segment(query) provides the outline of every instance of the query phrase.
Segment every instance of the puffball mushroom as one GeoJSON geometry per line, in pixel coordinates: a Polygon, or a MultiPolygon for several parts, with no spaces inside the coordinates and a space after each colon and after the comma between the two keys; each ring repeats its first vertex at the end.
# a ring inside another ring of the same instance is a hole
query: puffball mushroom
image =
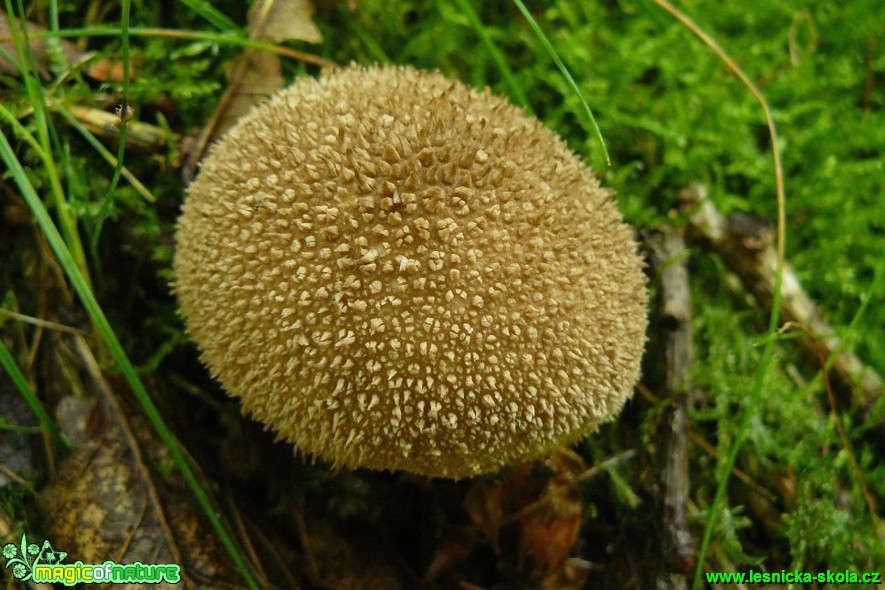
{"type": "Polygon", "coordinates": [[[303,451],[341,466],[404,471],[456,479],[493,471],[516,461],[533,459],[587,434],[618,414],[638,379],[646,326],[646,283],[632,230],[624,223],[608,190],[601,188],[595,175],[552,131],[505,100],[431,73],[404,67],[349,67],[327,71],[320,79],[302,78],[242,119],[214,147],[189,191],[178,226],[174,269],[181,312],[207,366],[228,392],[241,399],[242,409],[303,451]]]}

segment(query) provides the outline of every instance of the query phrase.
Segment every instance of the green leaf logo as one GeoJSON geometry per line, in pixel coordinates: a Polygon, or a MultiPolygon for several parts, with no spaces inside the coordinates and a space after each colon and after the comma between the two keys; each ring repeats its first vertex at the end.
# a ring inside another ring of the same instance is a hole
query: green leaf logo
{"type": "Polygon", "coordinates": [[[23,533],[20,546],[10,543],[5,544],[2,549],[2,555],[7,561],[5,568],[12,568],[12,573],[15,578],[21,581],[27,581],[31,579],[33,569],[37,564],[54,565],[61,563],[67,556],[66,552],[55,550],[48,540],[44,541],[42,547],[35,543],[28,543],[27,537],[23,533]]]}

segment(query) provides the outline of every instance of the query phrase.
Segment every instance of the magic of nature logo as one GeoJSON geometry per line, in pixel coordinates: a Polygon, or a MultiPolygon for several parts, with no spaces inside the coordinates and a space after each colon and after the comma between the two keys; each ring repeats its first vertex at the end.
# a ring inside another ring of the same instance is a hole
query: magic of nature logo
{"type": "Polygon", "coordinates": [[[28,542],[27,536],[23,534],[19,545],[8,543],[2,547],[2,554],[6,561],[6,569],[11,568],[12,575],[21,582],[50,583],[59,583],[70,586],[80,583],[137,583],[141,584],[166,582],[174,584],[180,582],[180,564],[144,564],[140,562],[129,564],[119,564],[109,560],[99,564],[91,564],[78,561],[72,564],[62,564],[68,553],[54,548],[48,540],[44,540],[42,545],[28,542]]]}

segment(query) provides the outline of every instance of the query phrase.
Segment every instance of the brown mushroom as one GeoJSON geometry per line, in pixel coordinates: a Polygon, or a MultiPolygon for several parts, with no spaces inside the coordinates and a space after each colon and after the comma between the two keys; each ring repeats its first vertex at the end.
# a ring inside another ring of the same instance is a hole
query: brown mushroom
{"type": "Polygon", "coordinates": [[[348,67],[298,81],[246,116],[215,146],[189,191],[178,226],[174,269],[182,313],[207,366],[227,391],[241,399],[243,410],[303,450],[342,466],[405,470],[430,476],[461,477],[492,471],[516,461],[534,458],[589,433],[618,414],[638,379],[646,326],[646,283],[632,231],[623,221],[609,190],[601,188],[594,173],[550,130],[503,99],[412,67],[348,67]]]}

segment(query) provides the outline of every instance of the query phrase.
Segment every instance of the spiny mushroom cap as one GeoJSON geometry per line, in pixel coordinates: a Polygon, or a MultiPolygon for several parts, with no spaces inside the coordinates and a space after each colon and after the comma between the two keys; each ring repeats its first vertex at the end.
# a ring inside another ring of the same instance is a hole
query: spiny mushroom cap
{"type": "Polygon", "coordinates": [[[404,470],[431,476],[462,477],[492,471],[517,460],[531,459],[596,429],[619,412],[637,382],[645,337],[647,296],[642,266],[630,228],[624,224],[610,193],[554,133],[504,100],[432,74],[405,67],[350,67],[299,80],[240,121],[215,147],[189,191],[178,226],[174,269],[182,313],[209,369],[228,391],[242,400],[243,409],[303,450],[344,466],[404,470]]]}

